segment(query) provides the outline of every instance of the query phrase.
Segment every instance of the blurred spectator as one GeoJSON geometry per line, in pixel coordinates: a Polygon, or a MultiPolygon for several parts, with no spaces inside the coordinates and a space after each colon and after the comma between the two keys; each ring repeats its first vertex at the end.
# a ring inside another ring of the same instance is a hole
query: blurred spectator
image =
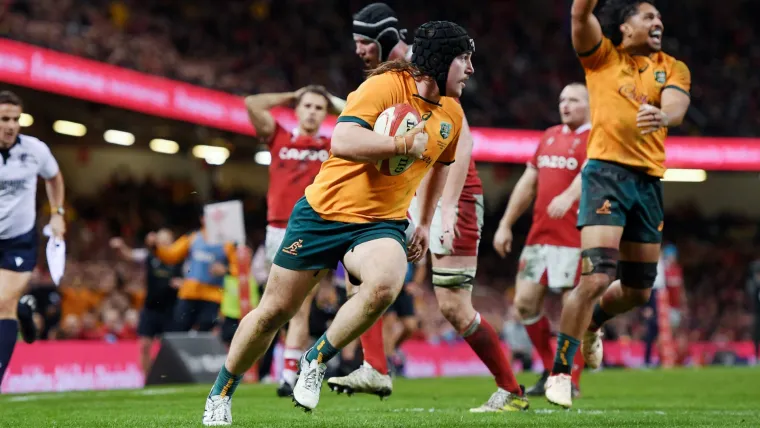
{"type": "MultiPolygon", "coordinates": [[[[0,30],[11,38],[112,64],[238,94],[280,92],[314,83],[326,86],[333,93],[346,95],[362,81],[361,66],[353,51],[350,28],[351,14],[364,4],[354,0],[290,1],[252,0],[225,0],[225,12],[220,14],[218,1],[173,2],[158,0],[8,0],[7,12],[0,16],[0,30]]],[[[557,123],[556,95],[567,82],[583,79],[582,70],[571,47],[569,33],[569,4],[566,0],[500,1],[473,3],[448,0],[439,2],[432,11],[422,0],[390,1],[403,25],[411,31],[428,19],[454,19],[467,28],[476,40],[477,52],[473,59],[476,72],[468,84],[462,103],[472,125],[542,129],[557,123]]],[[[692,73],[692,105],[683,127],[677,133],[753,136],[760,126],[760,82],[755,71],[760,65],[760,42],[751,17],[760,15],[760,3],[748,0],[690,0],[687,8],[677,1],[657,3],[664,18],[666,35],[664,50],[688,64],[692,73]]]]}

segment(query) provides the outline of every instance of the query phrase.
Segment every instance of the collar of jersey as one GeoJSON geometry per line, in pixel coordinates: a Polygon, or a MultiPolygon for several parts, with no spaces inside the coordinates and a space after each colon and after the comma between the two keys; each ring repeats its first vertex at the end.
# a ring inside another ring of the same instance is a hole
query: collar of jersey
{"type": "MultiPolygon", "coordinates": [[[[574,132],[576,134],[580,134],[590,129],[591,128],[591,124],[589,123],[585,123],[577,128],[574,132]]],[[[563,125],[563,133],[571,133],[570,129],[567,125],[563,125]]]]}
{"type": "Polygon", "coordinates": [[[6,149],[0,149],[0,153],[3,153],[0,156],[2,159],[4,165],[6,163],[9,156],[10,150],[17,145],[21,144],[20,134],[16,139],[14,143],[6,149]]]}
{"type": "Polygon", "coordinates": [[[425,98],[418,94],[413,94],[413,97],[419,98],[420,99],[427,103],[440,107],[442,107],[442,104],[434,102],[425,98]]]}

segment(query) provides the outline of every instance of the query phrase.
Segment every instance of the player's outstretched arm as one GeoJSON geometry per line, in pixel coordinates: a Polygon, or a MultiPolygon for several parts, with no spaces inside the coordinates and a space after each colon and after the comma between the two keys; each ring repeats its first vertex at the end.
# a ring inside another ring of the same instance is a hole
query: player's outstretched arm
{"type": "Polygon", "coordinates": [[[582,54],[590,52],[596,48],[602,40],[603,36],[601,26],[597,18],[594,16],[593,11],[597,4],[597,0],[574,0],[571,7],[571,30],[573,47],[577,53],[582,54]]]}
{"type": "Polygon", "coordinates": [[[275,107],[287,104],[297,99],[299,92],[288,92],[284,93],[268,93],[249,96],[245,98],[245,103],[250,121],[256,131],[258,137],[265,141],[269,141],[274,133],[276,126],[274,118],[269,110],[275,107]]]}
{"type": "Polygon", "coordinates": [[[155,253],[158,258],[164,263],[174,265],[183,261],[189,254],[194,235],[184,235],[168,246],[156,246],[155,253]]]}
{"type": "Polygon", "coordinates": [[[128,246],[121,237],[115,237],[110,239],[109,246],[116,251],[120,258],[126,261],[130,261],[138,263],[142,263],[148,258],[149,250],[145,248],[138,248],[134,249],[128,246]]]}

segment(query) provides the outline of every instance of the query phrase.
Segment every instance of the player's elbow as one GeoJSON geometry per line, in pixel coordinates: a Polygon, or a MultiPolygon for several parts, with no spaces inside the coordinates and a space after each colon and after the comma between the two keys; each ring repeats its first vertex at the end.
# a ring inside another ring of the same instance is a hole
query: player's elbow
{"type": "Polygon", "coordinates": [[[353,133],[355,126],[338,122],[334,129],[331,140],[331,149],[332,155],[338,158],[354,161],[356,160],[353,155],[351,148],[352,133],[353,133]]]}

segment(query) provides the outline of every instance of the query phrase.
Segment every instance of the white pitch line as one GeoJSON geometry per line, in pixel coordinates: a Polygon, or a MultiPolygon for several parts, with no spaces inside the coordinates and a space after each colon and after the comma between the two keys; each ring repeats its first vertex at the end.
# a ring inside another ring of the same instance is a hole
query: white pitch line
{"type": "MultiPolygon", "coordinates": [[[[729,416],[751,416],[760,415],[760,411],[748,410],[682,410],[672,411],[650,410],[633,410],[611,409],[574,409],[569,410],[551,409],[535,409],[529,412],[537,414],[569,414],[590,415],[594,416],[608,414],[629,414],[652,415],[665,416],[669,414],[705,414],[729,416]]],[[[453,413],[460,412],[460,409],[450,408],[445,409],[425,408],[396,408],[391,411],[395,413],[404,412],[416,413],[423,412],[436,412],[453,413]]],[[[378,410],[368,408],[358,409],[351,410],[364,412],[378,410]]]]}
{"type": "Polygon", "coordinates": [[[147,396],[160,395],[166,395],[181,392],[187,389],[179,388],[166,388],[162,389],[146,389],[134,391],[133,395],[147,396]]]}
{"type": "Polygon", "coordinates": [[[68,399],[79,396],[86,396],[90,398],[106,397],[113,394],[122,392],[131,393],[130,395],[143,396],[166,395],[184,391],[187,388],[162,388],[160,389],[133,389],[82,391],[65,391],[40,394],[22,394],[5,397],[0,398],[0,402],[4,401],[11,402],[25,402],[43,400],[51,400],[68,399]]]}

